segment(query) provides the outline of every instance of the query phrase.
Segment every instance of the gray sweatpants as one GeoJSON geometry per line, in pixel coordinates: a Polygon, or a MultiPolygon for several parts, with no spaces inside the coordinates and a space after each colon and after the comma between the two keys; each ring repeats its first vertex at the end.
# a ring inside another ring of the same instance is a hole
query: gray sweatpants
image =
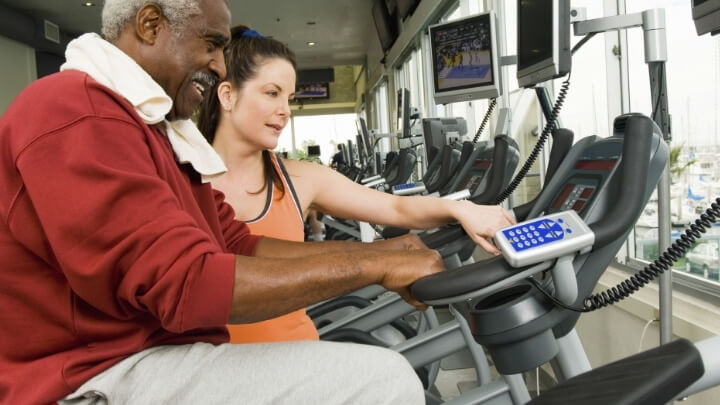
{"type": "Polygon", "coordinates": [[[258,344],[224,344],[218,346],[204,343],[176,346],[160,346],[148,349],[131,356],[88,381],[72,394],[60,401],[60,405],[173,404],[291,404],[295,405],[340,404],[404,404],[413,405],[424,404],[424,395],[421,383],[407,361],[401,355],[386,349],[366,345],[310,341],[258,344]]]}

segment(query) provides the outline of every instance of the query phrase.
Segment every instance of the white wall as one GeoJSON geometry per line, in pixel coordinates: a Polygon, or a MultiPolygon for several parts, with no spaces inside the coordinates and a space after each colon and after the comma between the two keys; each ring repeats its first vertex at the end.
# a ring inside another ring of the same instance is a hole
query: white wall
{"type": "MultiPolygon", "coordinates": [[[[615,305],[582,315],[577,324],[576,328],[592,366],[596,367],[637,353],[639,348],[645,350],[659,346],[659,331],[657,322],[652,322],[647,326],[650,320],[658,318],[658,291],[656,283],[652,283],[615,305]]],[[[720,334],[720,307],[710,302],[700,300],[677,291],[673,292],[673,333],[675,337],[680,337],[696,342],[720,334]]],[[[682,405],[716,405],[720,396],[720,386],[692,396],[682,405]]],[[[595,291],[604,290],[615,285],[627,277],[628,273],[610,267],[601,278],[595,291]]]]}
{"type": "Polygon", "coordinates": [[[0,114],[3,114],[7,108],[21,90],[37,78],[35,53],[34,49],[18,42],[9,39],[5,37],[0,36],[0,114]]]}

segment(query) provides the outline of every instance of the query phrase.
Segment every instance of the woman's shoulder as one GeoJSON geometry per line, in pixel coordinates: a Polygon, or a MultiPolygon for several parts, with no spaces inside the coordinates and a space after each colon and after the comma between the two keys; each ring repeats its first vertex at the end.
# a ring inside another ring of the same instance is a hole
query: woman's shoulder
{"type": "Polygon", "coordinates": [[[286,168],[290,175],[311,174],[320,174],[325,172],[331,169],[321,164],[314,162],[291,159],[286,159],[278,158],[286,168]]]}

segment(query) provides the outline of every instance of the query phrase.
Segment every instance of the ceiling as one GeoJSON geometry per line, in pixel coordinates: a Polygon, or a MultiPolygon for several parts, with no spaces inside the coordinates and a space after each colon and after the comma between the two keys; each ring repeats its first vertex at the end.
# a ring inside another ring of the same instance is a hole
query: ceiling
{"type": "MultiPolygon", "coordinates": [[[[371,15],[372,0],[229,0],[232,14],[232,23],[248,25],[267,36],[271,36],[287,44],[297,55],[298,67],[302,69],[328,67],[342,65],[364,65],[369,41],[377,41],[371,15]],[[307,46],[310,41],[316,42],[316,46],[307,46]]],[[[90,31],[99,32],[101,5],[85,7],[82,0],[0,0],[0,3],[30,16],[46,19],[60,26],[63,31],[78,34],[90,31]]],[[[99,5],[103,0],[95,0],[99,5]]]]}

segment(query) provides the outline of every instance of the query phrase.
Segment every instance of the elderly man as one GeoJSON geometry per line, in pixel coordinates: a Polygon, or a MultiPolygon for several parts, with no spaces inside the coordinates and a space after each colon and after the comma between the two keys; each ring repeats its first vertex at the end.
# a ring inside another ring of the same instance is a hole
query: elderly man
{"type": "Polygon", "coordinates": [[[356,243],[294,243],[252,236],[207,181],[226,169],[189,119],[212,82],[225,76],[223,48],[229,39],[230,15],[227,0],[106,0],[103,12],[103,38],[89,33],[70,43],[61,73],[38,80],[21,93],[0,120],[0,263],[0,328],[0,402],[10,404],[51,403],[322,403],[423,403],[422,387],[404,358],[390,351],[366,346],[321,342],[245,345],[228,345],[225,324],[261,321],[376,282],[414,302],[407,287],[418,278],[442,270],[440,257],[413,237],[367,245],[356,243]]]}

